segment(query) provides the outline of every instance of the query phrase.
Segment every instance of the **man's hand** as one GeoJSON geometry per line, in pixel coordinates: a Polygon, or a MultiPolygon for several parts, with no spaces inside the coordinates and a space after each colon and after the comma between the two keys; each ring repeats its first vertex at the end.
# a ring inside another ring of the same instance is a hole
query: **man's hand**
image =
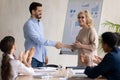
{"type": "Polygon", "coordinates": [[[46,55],[45,60],[45,65],[49,64],[48,63],[48,57],[46,55]]]}
{"type": "Polygon", "coordinates": [[[97,64],[99,64],[102,60],[104,58],[102,58],[98,56],[94,56],[93,62],[97,64]]]}
{"type": "Polygon", "coordinates": [[[61,42],[57,42],[55,46],[58,50],[59,49],[63,47],[63,44],[61,42]]]}

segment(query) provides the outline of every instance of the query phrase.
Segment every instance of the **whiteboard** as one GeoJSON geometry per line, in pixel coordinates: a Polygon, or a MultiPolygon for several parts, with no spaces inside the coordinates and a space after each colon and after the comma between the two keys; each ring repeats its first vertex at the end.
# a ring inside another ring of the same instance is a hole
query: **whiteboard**
{"type": "MultiPolygon", "coordinates": [[[[64,31],[62,41],[62,43],[67,44],[71,44],[75,42],[76,38],[76,36],[77,36],[80,29],[81,29],[78,23],[77,19],[77,15],[80,11],[87,10],[91,12],[94,22],[94,26],[92,27],[96,27],[95,28],[98,33],[100,23],[101,13],[102,8],[103,0],[69,0],[67,8],[66,18],[64,27],[64,31]]],[[[62,48],[60,52],[60,54],[77,54],[77,51],[73,52],[72,51],[68,49],[62,48]]]]}

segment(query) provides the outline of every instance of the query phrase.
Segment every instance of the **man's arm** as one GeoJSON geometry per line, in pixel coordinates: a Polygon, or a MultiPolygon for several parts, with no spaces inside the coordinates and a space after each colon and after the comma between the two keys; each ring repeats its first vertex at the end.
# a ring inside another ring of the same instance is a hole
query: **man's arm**
{"type": "Polygon", "coordinates": [[[103,75],[111,69],[112,69],[113,63],[114,63],[113,59],[113,55],[112,55],[108,53],[109,54],[105,56],[100,64],[97,65],[99,66],[92,67],[88,66],[87,68],[86,66],[85,73],[86,75],[91,78],[96,78],[100,75],[103,75]]]}
{"type": "Polygon", "coordinates": [[[36,27],[31,25],[33,24],[26,24],[24,28],[24,34],[28,36],[29,36],[29,38],[37,44],[48,46],[55,46],[56,44],[56,42],[45,39],[43,35],[42,37],[41,34],[36,31],[34,27],[36,27]]]}

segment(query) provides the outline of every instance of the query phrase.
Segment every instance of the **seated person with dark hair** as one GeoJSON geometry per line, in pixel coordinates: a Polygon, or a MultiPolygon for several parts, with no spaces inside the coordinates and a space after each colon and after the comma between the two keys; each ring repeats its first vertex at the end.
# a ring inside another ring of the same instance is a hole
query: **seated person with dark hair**
{"type": "Polygon", "coordinates": [[[118,47],[114,47],[116,46],[117,38],[115,34],[111,32],[106,32],[102,34],[102,47],[105,53],[106,52],[107,54],[105,56],[98,65],[93,67],[94,66],[88,66],[89,63],[85,59],[83,59],[87,57],[84,55],[82,56],[83,58],[82,62],[87,66],[84,73],[90,78],[96,78],[101,75],[108,79],[109,80],[120,80],[120,49],[118,47]]]}

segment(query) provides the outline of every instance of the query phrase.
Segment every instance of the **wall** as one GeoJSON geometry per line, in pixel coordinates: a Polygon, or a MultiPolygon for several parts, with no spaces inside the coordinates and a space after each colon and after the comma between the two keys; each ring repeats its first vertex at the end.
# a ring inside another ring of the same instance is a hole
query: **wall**
{"type": "Polygon", "coordinates": [[[99,33],[100,34],[106,31],[110,31],[111,30],[106,30],[106,26],[105,28],[102,24],[107,20],[110,21],[114,23],[120,24],[120,3],[119,5],[120,1],[120,0],[103,0],[102,14],[101,19],[100,25],[101,24],[100,26],[99,33]]]}
{"type": "MultiPolygon", "coordinates": [[[[9,35],[13,35],[16,39],[17,45],[17,49],[15,53],[17,55],[22,51],[24,51],[24,41],[23,30],[23,26],[26,20],[30,17],[29,10],[28,11],[29,6],[32,1],[37,1],[42,3],[43,5],[43,14],[42,21],[45,29],[45,34],[46,38],[51,40],[58,41],[62,41],[62,38],[64,26],[66,13],[68,0],[0,0],[0,41],[4,36],[9,35]]],[[[69,55],[59,55],[59,50],[58,50],[55,48],[51,47],[47,47],[48,51],[49,61],[49,63],[53,63],[58,64],[65,66],[70,65],[76,65],[77,63],[77,56],[69,55]]],[[[0,54],[1,56],[1,51],[0,54]]]]}
{"type": "MultiPolygon", "coordinates": [[[[120,24],[120,10],[119,12],[120,8],[119,6],[120,0],[113,0],[115,1],[111,0],[103,0],[103,4],[102,11],[101,15],[103,15],[101,17],[99,29],[99,35],[100,35],[104,32],[109,31],[113,31],[113,29],[108,29],[108,27],[103,26],[103,23],[106,21],[110,21],[114,23],[120,24]]],[[[102,51],[100,51],[98,52],[100,56],[104,56],[106,54],[102,51]]],[[[101,44],[100,43],[100,45],[101,45],[101,44]]]]}
{"type": "MultiPolygon", "coordinates": [[[[0,0],[0,39],[7,35],[12,35],[16,38],[17,46],[16,55],[19,55],[17,54],[21,52],[19,51],[24,51],[24,43],[23,30],[23,25],[25,22],[30,16],[28,9],[29,5],[32,1],[37,1],[42,2],[43,6],[43,14],[42,21],[44,25],[46,38],[52,40],[58,41],[62,41],[63,32],[65,20],[67,7],[68,0],[0,0]]],[[[120,19],[120,8],[119,6],[120,0],[104,0],[103,3],[102,12],[101,21],[100,23],[102,24],[105,20],[109,20],[115,22],[115,23],[119,23],[120,19]]],[[[73,66],[77,64],[77,56],[75,55],[59,55],[59,50],[56,49],[52,47],[47,47],[48,51],[49,61],[49,63],[53,63],[58,64],[65,66],[73,66]]],[[[104,30],[103,26],[101,24],[100,27],[99,34],[100,34],[105,31],[104,30]]]]}

